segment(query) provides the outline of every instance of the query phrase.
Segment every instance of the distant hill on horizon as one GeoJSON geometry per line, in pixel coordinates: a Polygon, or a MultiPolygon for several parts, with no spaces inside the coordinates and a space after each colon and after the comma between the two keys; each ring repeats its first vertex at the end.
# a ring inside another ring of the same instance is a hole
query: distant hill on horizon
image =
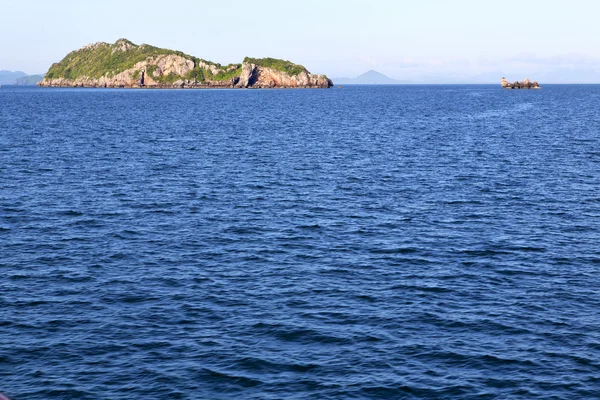
{"type": "Polygon", "coordinates": [[[27,75],[19,78],[15,80],[12,84],[17,85],[35,85],[39,82],[43,80],[44,76],[45,75],[39,74],[37,75],[27,75]]]}
{"type": "Polygon", "coordinates": [[[24,72],[20,71],[14,71],[0,70],[0,85],[34,85],[43,79],[44,75],[40,74],[29,75],[24,72]]]}
{"type": "Polygon", "coordinates": [[[0,84],[5,85],[9,85],[14,83],[17,79],[28,75],[24,72],[20,71],[14,71],[0,70],[0,84]]]}
{"type": "Polygon", "coordinates": [[[370,84],[377,85],[398,84],[409,83],[404,81],[395,80],[379,72],[371,70],[355,78],[332,78],[334,84],[370,84]]]}

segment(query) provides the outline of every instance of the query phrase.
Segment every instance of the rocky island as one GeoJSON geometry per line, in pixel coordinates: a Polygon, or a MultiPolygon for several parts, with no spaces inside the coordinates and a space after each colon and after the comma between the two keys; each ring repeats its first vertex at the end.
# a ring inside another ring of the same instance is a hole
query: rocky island
{"type": "Polygon", "coordinates": [[[330,88],[334,83],[324,75],[310,74],[305,67],[287,61],[270,58],[245,58],[241,64],[222,65],[194,57],[178,51],[159,48],[145,44],[137,45],[126,39],[120,39],[113,44],[100,42],[92,44],[70,53],[61,61],[52,65],[38,86],[47,87],[123,88],[330,88]]]}
{"type": "Polygon", "coordinates": [[[511,83],[503,77],[501,81],[501,86],[506,89],[540,89],[540,87],[537,81],[532,82],[527,78],[523,81],[522,82],[516,81],[513,83],[511,83]]]}

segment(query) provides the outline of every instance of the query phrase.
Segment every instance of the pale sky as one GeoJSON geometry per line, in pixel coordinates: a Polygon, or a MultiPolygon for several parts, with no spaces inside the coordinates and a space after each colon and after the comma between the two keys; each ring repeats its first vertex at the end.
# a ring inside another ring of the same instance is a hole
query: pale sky
{"type": "Polygon", "coordinates": [[[595,0],[507,0],[503,1],[471,0],[414,0],[408,1],[370,0],[237,1],[151,0],[134,1],[114,0],[31,0],[21,3],[10,0],[0,5],[0,70],[22,70],[28,73],[45,72],[53,62],[59,61],[70,51],[98,41],[113,42],[122,36],[138,44],[145,43],[178,50],[219,63],[240,62],[245,56],[283,58],[305,65],[311,72],[324,73],[331,77],[353,77],[372,69],[399,80],[435,82],[475,81],[495,82],[505,75],[512,80],[528,78],[546,82],[600,82],[600,2],[595,0]]]}

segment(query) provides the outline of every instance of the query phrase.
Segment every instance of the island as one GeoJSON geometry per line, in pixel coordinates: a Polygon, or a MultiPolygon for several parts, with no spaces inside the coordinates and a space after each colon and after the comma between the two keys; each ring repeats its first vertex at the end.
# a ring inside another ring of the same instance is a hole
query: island
{"type": "Polygon", "coordinates": [[[36,85],[37,83],[42,81],[44,77],[43,75],[26,75],[15,80],[14,85],[36,85]]]}
{"type": "Polygon", "coordinates": [[[324,75],[311,74],[306,68],[288,61],[270,58],[245,58],[241,64],[222,65],[191,56],[179,51],[164,49],[145,44],[137,45],[126,39],[119,39],[113,44],[101,42],[89,45],[70,53],[61,61],[52,65],[38,86],[45,87],[112,88],[330,88],[334,83],[324,75]]]}
{"type": "Polygon", "coordinates": [[[523,81],[522,82],[516,81],[513,83],[511,83],[503,77],[501,81],[501,84],[502,88],[509,89],[540,89],[540,86],[537,81],[532,82],[527,78],[523,81]]]}

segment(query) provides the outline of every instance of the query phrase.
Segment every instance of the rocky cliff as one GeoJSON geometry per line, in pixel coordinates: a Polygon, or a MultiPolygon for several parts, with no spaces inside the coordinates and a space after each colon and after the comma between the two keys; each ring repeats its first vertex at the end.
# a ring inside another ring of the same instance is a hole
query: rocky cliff
{"type": "MultiPolygon", "coordinates": [[[[296,88],[309,88],[313,87],[328,88],[334,85],[325,75],[320,75],[310,74],[307,70],[302,67],[302,70],[296,74],[292,74],[284,70],[279,70],[273,67],[269,67],[253,63],[246,59],[242,64],[242,71],[238,81],[235,83],[235,87],[248,88],[248,87],[257,88],[275,88],[279,87],[296,88]]],[[[259,62],[261,60],[254,60],[259,62]]]]}
{"type": "Polygon", "coordinates": [[[328,88],[334,85],[325,75],[311,74],[302,66],[286,61],[274,59],[253,59],[247,58],[240,64],[231,64],[224,66],[204,60],[176,51],[158,48],[144,44],[138,46],[125,39],[120,39],[115,44],[96,43],[70,53],[60,62],[52,65],[42,81],[37,84],[44,87],[52,87],[159,88],[328,88]]]}
{"type": "Polygon", "coordinates": [[[539,89],[540,87],[537,81],[532,82],[527,78],[523,81],[522,82],[516,81],[513,83],[511,83],[503,77],[501,81],[501,86],[506,89],[539,89]]]}

